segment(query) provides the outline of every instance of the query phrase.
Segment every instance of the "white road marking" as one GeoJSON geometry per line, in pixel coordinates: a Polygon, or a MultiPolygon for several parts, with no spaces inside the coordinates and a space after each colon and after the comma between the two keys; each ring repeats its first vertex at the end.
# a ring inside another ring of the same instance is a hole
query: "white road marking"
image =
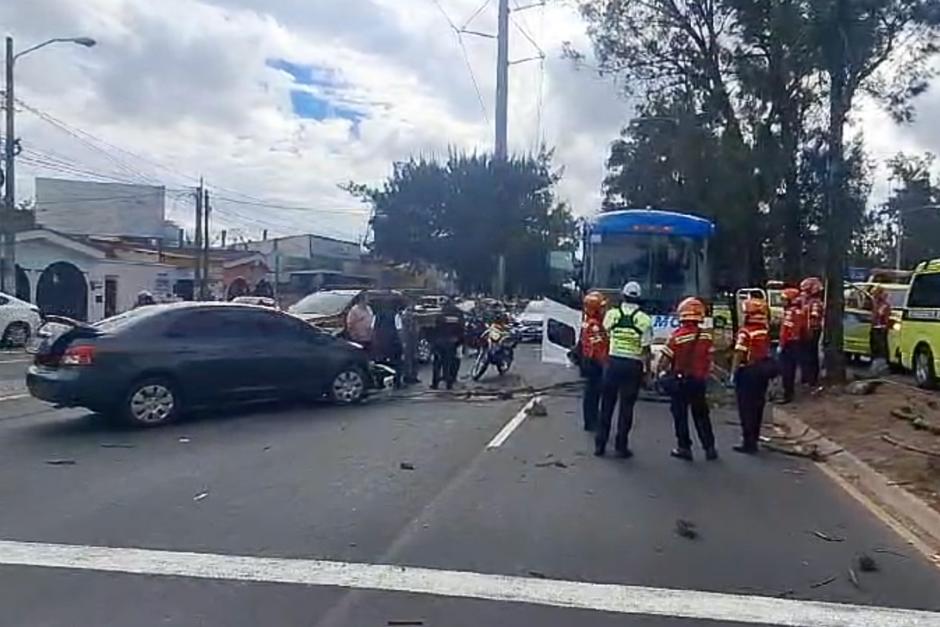
{"type": "Polygon", "coordinates": [[[500,447],[521,424],[527,416],[530,409],[539,399],[539,397],[533,397],[518,413],[513,416],[485,447],[488,449],[500,447]]]}
{"type": "Polygon", "coordinates": [[[25,363],[27,363],[32,361],[33,360],[27,358],[25,359],[0,360],[0,364],[25,363]]]}
{"type": "Polygon", "coordinates": [[[0,565],[9,565],[207,579],[335,587],[398,592],[600,611],[629,615],[642,615],[801,627],[907,627],[940,625],[940,613],[922,611],[698,591],[532,578],[400,566],[340,562],[306,559],[270,558],[124,548],[0,541],[0,565]]]}
{"type": "Polygon", "coordinates": [[[29,397],[30,395],[27,393],[23,393],[21,394],[15,394],[4,396],[0,396],[0,402],[20,399],[29,397]]]}

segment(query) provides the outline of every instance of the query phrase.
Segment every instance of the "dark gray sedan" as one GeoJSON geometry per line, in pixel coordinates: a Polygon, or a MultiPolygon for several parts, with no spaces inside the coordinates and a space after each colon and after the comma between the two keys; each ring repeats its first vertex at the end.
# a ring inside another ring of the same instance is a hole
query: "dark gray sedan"
{"type": "Polygon", "coordinates": [[[180,303],[144,307],[89,325],[51,316],[38,335],[32,349],[36,357],[27,374],[27,387],[34,397],[64,407],[78,406],[117,416],[137,426],[157,426],[171,421],[186,410],[197,407],[281,398],[329,398],[344,405],[361,401],[372,384],[368,355],[361,347],[325,333],[288,314],[262,307],[224,303],[180,303]]]}

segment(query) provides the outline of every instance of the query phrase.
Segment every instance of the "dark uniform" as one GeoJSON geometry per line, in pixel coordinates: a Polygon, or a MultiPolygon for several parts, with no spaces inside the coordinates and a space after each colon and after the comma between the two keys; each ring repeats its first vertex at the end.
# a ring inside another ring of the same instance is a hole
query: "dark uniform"
{"type": "Polygon", "coordinates": [[[770,353],[771,343],[767,325],[763,323],[746,323],[737,333],[735,349],[740,355],[740,366],[735,374],[735,386],[739,417],[742,428],[742,445],[735,450],[752,453],[757,451],[765,406],[767,389],[770,380],[773,376],[775,367],[770,353]]]}
{"type": "Polygon", "coordinates": [[[604,321],[604,327],[609,333],[609,359],[604,371],[601,410],[595,434],[595,455],[603,455],[609,438],[614,409],[619,400],[618,426],[615,442],[616,451],[625,458],[630,456],[629,435],[633,422],[634,407],[638,397],[644,373],[646,355],[652,340],[652,322],[649,316],[640,310],[638,306],[625,303],[607,312],[604,321]]]}
{"type": "Polygon", "coordinates": [[[403,379],[405,384],[411,384],[418,383],[417,345],[420,338],[420,333],[416,314],[413,306],[408,306],[401,315],[402,325],[401,334],[404,354],[403,357],[403,379]]]}
{"type": "Polygon", "coordinates": [[[780,361],[784,392],[783,402],[789,402],[794,399],[795,391],[796,372],[803,353],[803,342],[805,323],[802,307],[797,303],[788,303],[785,307],[780,332],[780,361]]]}
{"type": "Polygon", "coordinates": [[[441,380],[445,382],[447,389],[452,389],[459,372],[459,365],[458,348],[464,343],[464,313],[452,303],[447,303],[443,308],[437,319],[432,336],[433,349],[432,388],[437,389],[441,380]]]}
{"type": "Polygon", "coordinates": [[[697,323],[684,323],[671,336],[663,350],[663,355],[669,358],[671,371],[675,384],[671,394],[671,408],[678,448],[674,455],[690,458],[692,445],[688,421],[690,409],[700,444],[709,458],[715,457],[715,438],[706,395],[708,378],[710,374],[713,349],[713,339],[710,331],[701,329],[697,323]]]}

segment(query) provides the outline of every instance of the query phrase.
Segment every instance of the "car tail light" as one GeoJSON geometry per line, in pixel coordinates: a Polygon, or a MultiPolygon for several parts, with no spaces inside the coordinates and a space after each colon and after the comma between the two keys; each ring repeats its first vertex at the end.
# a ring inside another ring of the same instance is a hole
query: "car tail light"
{"type": "Polygon", "coordinates": [[[80,345],[70,347],[65,351],[60,360],[60,365],[65,366],[83,366],[90,365],[94,362],[95,347],[90,345],[80,345]]]}

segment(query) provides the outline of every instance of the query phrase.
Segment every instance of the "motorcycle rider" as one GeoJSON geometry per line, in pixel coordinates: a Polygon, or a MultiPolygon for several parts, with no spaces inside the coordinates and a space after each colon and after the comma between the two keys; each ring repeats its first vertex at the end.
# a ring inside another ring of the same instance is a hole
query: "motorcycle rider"
{"type": "Polygon", "coordinates": [[[433,357],[431,389],[438,389],[440,381],[444,380],[447,390],[452,390],[458,376],[460,363],[458,355],[458,348],[464,343],[464,329],[465,325],[464,314],[455,304],[454,299],[450,296],[443,306],[432,331],[433,357]]]}
{"type": "Polygon", "coordinates": [[[609,345],[608,335],[602,323],[607,302],[605,297],[600,292],[592,291],[585,296],[583,303],[583,318],[579,342],[580,364],[581,372],[586,381],[582,405],[583,426],[585,431],[594,431],[597,423],[602,389],[603,371],[608,359],[609,345]]]}
{"type": "Polygon", "coordinates": [[[801,366],[801,379],[803,384],[815,387],[818,383],[820,366],[819,361],[819,344],[823,326],[824,306],[822,296],[824,289],[822,281],[817,277],[807,277],[800,283],[800,288],[806,326],[803,340],[804,356],[801,366]]]}
{"type": "Polygon", "coordinates": [[[601,410],[595,434],[595,456],[604,456],[610,433],[613,412],[619,398],[618,426],[614,448],[621,457],[628,458],[633,455],[629,447],[629,433],[632,427],[634,406],[638,397],[644,374],[648,370],[650,350],[652,342],[652,319],[640,309],[641,287],[636,281],[630,281],[623,286],[621,304],[607,312],[602,326],[609,332],[609,359],[604,371],[601,410]]]}
{"type": "Polygon", "coordinates": [[[780,331],[779,345],[780,349],[780,362],[783,380],[784,395],[781,404],[786,404],[794,401],[796,372],[803,350],[803,341],[805,325],[804,312],[800,302],[800,291],[793,287],[782,290],[782,296],[784,303],[784,311],[780,331]]]}
{"type": "Polygon", "coordinates": [[[747,454],[757,454],[759,440],[769,381],[776,376],[776,366],[771,354],[771,342],[768,326],[767,304],[764,300],[750,298],[743,303],[744,323],[739,330],[736,339],[731,371],[731,383],[735,389],[739,416],[742,429],[742,443],[733,447],[735,451],[747,454]]]}
{"type": "Polygon", "coordinates": [[[708,379],[711,369],[714,348],[711,331],[700,328],[706,316],[706,308],[703,302],[697,298],[692,297],[681,301],[677,311],[681,326],[673,332],[663,350],[659,364],[660,372],[669,372],[671,384],[669,392],[671,397],[671,408],[677,441],[677,447],[671,451],[672,457],[692,461],[691,438],[689,430],[688,415],[690,408],[697,434],[707,460],[714,460],[718,458],[706,394],[708,379]]]}

